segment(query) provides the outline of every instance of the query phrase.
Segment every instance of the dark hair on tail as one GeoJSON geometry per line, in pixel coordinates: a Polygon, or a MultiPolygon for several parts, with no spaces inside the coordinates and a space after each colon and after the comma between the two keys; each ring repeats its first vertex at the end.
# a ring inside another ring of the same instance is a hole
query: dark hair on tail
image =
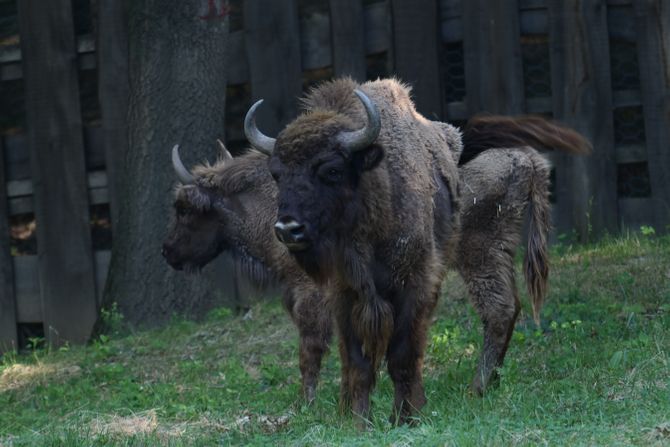
{"type": "Polygon", "coordinates": [[[548,284],[549,264],[547,244],[547,239],[550,228],[550,206],[548,194],[549,186],[549,165],[541,155],[534,153],[530,156],[533,164],[533,173],[531,179],[529,199],[530,213],[527,249],[524,261],[524,275],[532,306],[534,320],[539,326],[540,320],[540,312],[547,292],[548,284]]]}
{"type": "Polygon", "coordinates": [[[460,166],[473,159],[483,151],[493,148],[504,148],[528,146],[538,150],[559,150],[574,154],[581,155],[589,154],[592,149],[592,144],[576,131],[558,123],[539,116],[526,115],[513,117],[494,115],[476,115],[467,122],[463,135],[463,144],[464,148],[459,161],[460,166]]]}

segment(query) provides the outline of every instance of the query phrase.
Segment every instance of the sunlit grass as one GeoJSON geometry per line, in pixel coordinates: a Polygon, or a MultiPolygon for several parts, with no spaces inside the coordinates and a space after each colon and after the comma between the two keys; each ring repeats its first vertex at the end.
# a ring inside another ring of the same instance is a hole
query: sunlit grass
{"type": "Polygon", "coordinates": [[[481,399],[472,395],[468,388],[481,346],[480,321],[470,306],[461,279],[450,273],[431,331],[425,367],[425,384],[428,401],[416,427],[392,427],[387,421],[392,399],[392,383],[383,370],[373,397],[372,428],[364,433],[357,430],[350,416],[338,414],[339,364],[335,348],[325,361],[318,397],[313,406],[304,406],[300,394],[296,332],[278,301],[257,304],[245,319],[221,308],[199,323],[177,319],[163,329],[123,335],[113,331],[123,320],[110,313],[111,331],[86,347],[71,347],[61,350],[36,349],[23,355],[6,355],[0,363],[0,445],[341,445],[666,445],[670,444],[670,238],[651,235],[629,235],[588,246],[560,245],[553,247],[550,292],[539,327],[531,320],[525,292],[521,292],[524,305],[498,386],[481,399]]]}

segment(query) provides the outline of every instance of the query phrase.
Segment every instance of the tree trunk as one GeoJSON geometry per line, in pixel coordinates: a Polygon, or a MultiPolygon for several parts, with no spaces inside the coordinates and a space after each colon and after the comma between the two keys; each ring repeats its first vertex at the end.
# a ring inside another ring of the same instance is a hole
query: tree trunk
{"type": "Polygon", "coordinates": [[[103,301],[107,306],[114,302],[130,324],[145,326],[166,322],[174,313],[198,317],[218,303],[218,293],[213,286],[213,267],[209,266],[199,275],[190,275],[172,270],[161,256],[161,246],[169,223],[175,178],[170,159],[170,152],[173,144],[180,144],[182,156],[187,166],[217,156],[216,139],[223,137],[226,82],[226,61],[228,33],[228,11],[224,0],[138,0],[128,3],[129,61],[130,98],[128,119],[129,147],[124,166],[123,183],[117,192],[119,199],[119,223],[115,237],[111,263],[103,301]]]}

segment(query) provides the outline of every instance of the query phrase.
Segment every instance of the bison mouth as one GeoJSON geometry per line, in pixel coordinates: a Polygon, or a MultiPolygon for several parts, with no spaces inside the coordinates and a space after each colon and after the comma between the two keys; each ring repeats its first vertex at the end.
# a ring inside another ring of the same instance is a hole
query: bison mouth
{"type": "Polygon", "coordinates": [[[303,241],[295,242],[284,242],[284,244],[291,253],[303,252],[308,250],[311,246],[311,242],[304,240],[303,241]]]}

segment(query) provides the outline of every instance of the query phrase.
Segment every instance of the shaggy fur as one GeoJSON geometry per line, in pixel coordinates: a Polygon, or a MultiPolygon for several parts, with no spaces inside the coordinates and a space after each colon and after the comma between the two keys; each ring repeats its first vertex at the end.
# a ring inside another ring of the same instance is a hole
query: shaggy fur
{"type": "Polygon", "coordinates": [[[206,164],[193,168],[196,185],[178,185],[175,195],[176,214],[164,245],[164,253],[169,263],[179,269],[198,270],[223,251],[231,253],[236,264],[236,272],[247,277],[258,286],[263,287],[279,282],[283,291],[283,303],[298,328],[300,336],[299,352],[303,391],[307,401],[314,400],[322,357],[327,352],[332,330],[331,316],[323,311],[325,298],[319,287],[305,275],[288,254],[286,248],[275,239],[272,229],[276,212],[276,187],[267,170],[267,156],[252,151],[245,155],[231,160],[222,159],[213,165],[206,164]]]}
{"type": "Polygon", "coordinates": [[[384,355],[396,390],[392,420],[403,422],[425,403],[421,374],[427,329],[449,258],[454,251],[458,233],[457,169],[443,129],[416,112],[407,87],[393,79],[370,82],[359,85],[349,78],[321,84],[303,100],[305,111],[279,134],[269,167],[277,179],[279,191],[278,215],[291,217],[305,224],[313,246],[304,252],[291,252],[302,267],[317,281],[328,282],[329,303],[334,312],[339,333],[343,373],[341,394],[344,405],[350,404],[355,414],[368,418],[369,394],[374,385],[378,367],[384,355]],[[374,144],[363,151],[351,154],[337,143],[337,133],[359,128],[368,122],[363,107],[352,92],[358,87],[376,104],[381,116],[382,130],[374,144]],[[342,172],[342,179],[334,185],[313,176],[323,165],[332,165],[342,172]]]}

